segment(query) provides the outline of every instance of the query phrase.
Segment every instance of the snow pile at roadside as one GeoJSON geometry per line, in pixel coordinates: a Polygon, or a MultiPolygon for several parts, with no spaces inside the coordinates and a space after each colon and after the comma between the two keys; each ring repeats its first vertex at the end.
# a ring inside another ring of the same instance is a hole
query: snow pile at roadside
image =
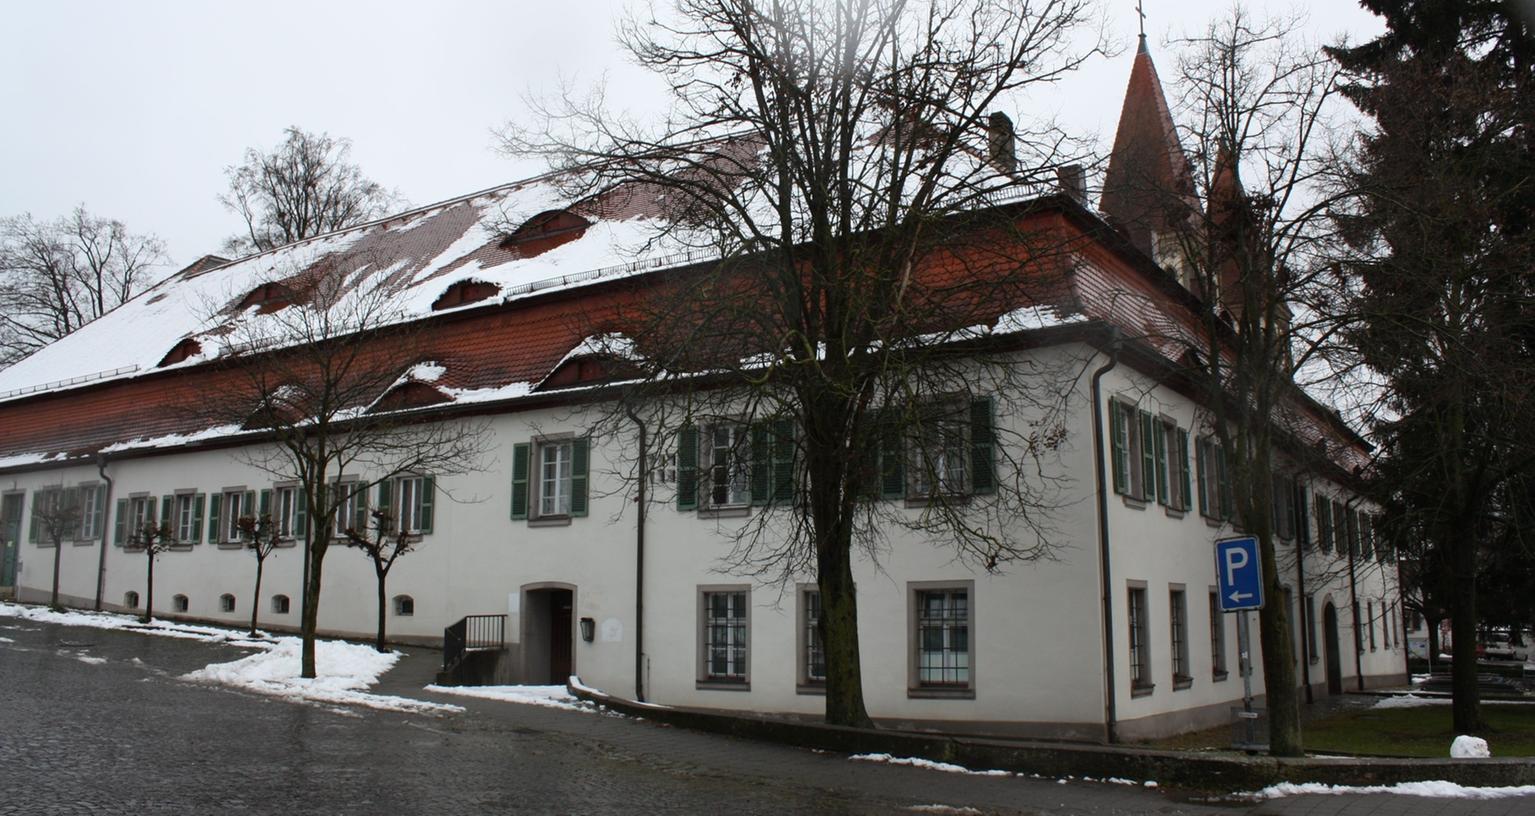
{"type": "Polygon", "coordinates": [[[1405,782],[1387,786],[1345,786],[1316,783],[1280,783],[1248,795],[1256,799],[1268,799],[1297,795],[1392,794],[1436,798],[1448,798],[1486,800],[1530,796],[1535,796],[1535,785],[1496,787],[1470,787],[1446,781],[1405,782]]]}
{"type": "Polygon", "coordinates": [[[1447,705],[1451,702],[1449,698],[1430,697],[1420,696],[1413,694],[1385,697],[1374,704],[1371,708],[1376,709],[1387,709],[1410,708],[1441,705],[1447,705]]]}
{"type": "Polygon", "coordinates": [[[425,690],[430,692],[553,708],[586,713],[597,713],[597,707],[572,696],[564,686],[552,685],[456,686],[433,685],[426,686],[425,690]]]}
{"type": "Polygon", "coordinates": [[[1453,758],[1487,758],[1491,757],[1490,749],[1486,740],[1475,736],[1467,735],[1459,735],[1453,740],[1449,754],[1453,758]]]}
{"type": "Polygon", "coordinates": [[[868,753],[851,755],[850,760],[882,763],[896,765],[903,765],[951,773],[978,776],[1013,776],[1010,772],[1002,770],[994,770],[976,771],[955,764],[939,762],[915,757],[896,757],[887,753],[868,753]]]}
{"type": "Polygon", "coordinates": [[[19,618],[39,622],[113,630],[129,630],[144,634],[232,644],[256,648],[268,648],[271,644],[260,632],[255,640],[245,633],[223,628],[188,624],[159,620],[143,623],[136,616],[114,613],[73,611],[55,612],[45,607],[37,607],[8,603],[0,603],[0,616],[19,618]]]}
{"type": "Polygon", "coordinates": [[[302,642],[299,638],[281,638],[268,650],[230,662],[212,664],[182,676],[183,680],[226,685],[298,702],[365,706],[377,709],[417,713],[459,713],[463,708],[392,696],[369,694],[362,690],[370,686],[402,656],[399,652],[379,653],[370,646],[334,641],[316,641],[316,678],[300,678],[302,642]]]}

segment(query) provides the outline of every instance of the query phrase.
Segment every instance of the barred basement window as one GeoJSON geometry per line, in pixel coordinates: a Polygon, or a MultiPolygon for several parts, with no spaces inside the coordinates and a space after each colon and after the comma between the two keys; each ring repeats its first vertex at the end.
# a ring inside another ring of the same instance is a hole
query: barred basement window
{"type": "Polygon", "coordinates": [[[1128,593],[1129,662],[1132,694],[1149,694],[1154,687],[1151,677],[1149,634],[1149,623],[1147,613],[1147,594],[1144,586],[1132,586],[1128,593]]]}
{"type": "Polygon", "coordinates": [[[124,596],[123,604],[126,608],[133,609],[137,609],[140,602],[140,596],[138,592],[134,591],[127,591],[124,596]]]}
{"type": "Polygon", "coordinates": [[[936,588],[915,590],[914,599],[916,608],[915,631],[916,652],[915,656],[916,686],[922,688],[970,689],[973,683],[970,632],[972,624],[972,613],[969,588],[936,588]]]}
{"type": "Polygon", "coordinates": [[[1228,676],[1226,652],[1225,621],[1224,613],[1220,610],[1218,595],[1213,590],[1209,595],[1210,635],[1211,649],[1212,677],[1215,681],[1223,680],[1228,676]]]}
{"type": "Polygon", "coordinates": [[[236,599],[234,595],[226,593],[220,596],[220,611],[225,613],[234,612],[236,608],[236,599]]]}
{"type": "Polygon", "coordinates": [[[821,593],[816,589],[804,589],[800,592],[799,615],[799,685],[822,686],[826,683],[826,663],[825,652],[820,630],[820,622],[822,614],[821,593]]]}
{"type": "Polygon", "coordinates": [[[745,686],[749,678],[749,635],[748,592],[743,589],[704,590],[700,594],[701,613],[700,622],[701,665],[698,679],[702,682],[732,684],[745,686]]]}
{"type": "Polygon", "coordinates": [[[394,609],[395,615],[400,617],[413,616],[414,612],[414,601],[412,597],[408,595],[399,595],[394,598],[394,609]]]}
{"type": "Polygon", "coordinates": [[[272,612],[278,614],[288,614],[290,609],[290,600],[288,596],[280,594],[272,596],[271,601],[272,612]]]}
{"type": "Polygon", "coordinates": [[[177,594],[173,596],[173,612],[184,613],[189,610],[189,600],[187,596],[183,594],[177,594]]]}
{"type": "Polygon", "coordinates": [[[1169,597],[1170,605],[1170,629],[1173,683],[1175,689],[1188,686],[1192,680],[1189,667],[1186,593],[1182,588],[1170,589],[1169,597]]]}

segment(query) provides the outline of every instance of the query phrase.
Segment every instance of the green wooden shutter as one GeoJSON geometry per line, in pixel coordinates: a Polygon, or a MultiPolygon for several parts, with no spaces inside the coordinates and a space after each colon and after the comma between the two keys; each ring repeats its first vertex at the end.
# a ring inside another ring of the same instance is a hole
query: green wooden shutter
{"type": "Polygon", "coordinates": [[[1227,520],[1231,519],[1233,510],[1232,503],[1233,498],[1228,456],[1224,445],[1217,444],[1215,447],[1218,497],[1219,501],[1220,517],[1227,520]]]}
{"type": "Polygon", "coordinates": [[[204,541],[203,528],[204,514],[207,498],[207,494],[196,494],[193,507],[193,529],[194,543],[201,545],[204,541]]]}
{"type": "Polygon", "coordinates": [[[292,534],[295,540],[303,541],[308,539],[308,490],[301,486],[294,487],[294,518],[292,534]]]}
{"type": "Polygon", "coordinates": [[[513,445],[513,455],[511,479],[511,498],[510,517],[514,520],[527,519],[529,514],[529,472],[532,446],[528,443],[519,443],[513,445]]]}
{"type": "Polygon", "coordinates": [[[1200,437],[1196,442],[1196,458],[1198,497],[1199,511],[1203,516],[1210,517],[1214,515],[1212,511],[1212,497],[1209,489],[1212,466],[1210,459],[1210,445],[1208,440],[1200,437]]]}
{"type": "Polygon", "coordinates": [[[117,546],[125,546],[128,535],[127,528],[128,499],[120,499],[116,501],[113,540],[117,546]]]}
{"type": "Polygon", "coordinates": [[[222,507],[222,496],[219,492],[209,496],[209,508],[207,534],[208,542],[216,544],[222,541],[220,524],[222,507]]]}
{"type": "Polygon", "coordinates": [[[1110,448],[1113,489],[1116,494],[1128,494],[1130,490],[1128,478],[1128,464],[1129,460],[1128,443],[1126,436],[1126,423],[1122,423],[1122,416],[1125,408],[1116,401],[1109,400],[1109,419],[1111,444],[1110,448]]]}
{"type": "Polygon", "coordinates": [[[678,510],[694,510],[697,505],[698,428],[693,425],[687,425],[679,430],[677,445],[677,487],[676,502],[678,510]]]}
{"type": "Polygon", "coordinates": [[[379,483],[377,494],[378,499],[377,506],[380,512],[390,517],[389,522],[395,531],[399,530],[398,519],[393,517],[392,499],[393,497],[394,479],[386,478],[379,483]]]}
{"type": "Polygon", "coordinates": [[[42,498],[45,491],[38,490],[34,490],[33,495],[33,506],[29,524],[28,542],[34,544],[38,542],[39,538],[39,531],[40,523],[39,512],[43,504],[42,498]]]}
{"type": "Polygon", "coordinates": [[[760,421],[752,424],[750,431],[750,496],[752,505],[766,505],[769,499],[772,466],[769,437],[770,430],[766,422],[760,421]]]}
{"type": "Polygon", "coordinates": [[[175,531],[174,506],[174,496],[162,496],[160,507],[159,525],[163,527],[169,524],[174,534],[175,531]]]}
{"type": "Polygon", "coordinates": [[[435,480],[433,476],[426,476],[421,478],[421,488],[418,499],[419,504],[420,532],[424,534],[432,534],[434,526],[434,514],[435,480]]]}
{"type": "Polygon", "coordinates": [[[350,526],[361,535],[367,536],[370,525],[368,485],[362,482],[355,482],[347,485],[353,505],[353,517],[350,521],[350,526]]]}
{"type": "Polygon", "coordinates": [[[1177,449],[1176,454],[1179,465],[1179,471],[1181,478],[1181,488],[1179,505],[1178,509],[1186,511],[1191,507],[1190,497],[1191,491],[1189,461],[1189,435],[1187,430],[1181,428],[1177,429],[1177,449]]]}
{"type": "Polygon", "coordinates": [[[589,438],[582,437],[572,440],[572,467],[570,512],[573,517],[585,517],[588,513],[589,438]]]}
{"type": "Polygon", "coordinates": [[[1168,468],[1168,453],[1166,439],[1166,427],[1160,422],[1153,420],[1152,426],[1154,457],[1155,489],[1157,501],[1164,506],[1171,506],[1170,483],[1168,468]]]}
{"type": "Polygon", "coordinates": [[[1141,478],[1141,490],[1137,498],[1144,500],[1154,500],[1156,493],[1156,459],[1154,443],[1155,422],[1151,414],[1145,411],[1138,411],[1140,432],[1141,478]]]}
{"type": "Polygon", "coordinates": [[[989,396],[973,399],[970,406],[971,467],[972,492],[979,495],[994,493],[996,489],[995,446],[995,434],[992,409],[992,401],[989,396]]]}
{"type": "Polygon", "coordinates": [[[905,456],[900,410],[895,408],[887,408],[879,414],[879,460],[880,494],[883,499],[902,499],[906,495],[905,456]]]}
{"type": "Polygon", "coordinates": [[[259,501],[256,519],[259,523],[261,519],[265,518],[269,521],[276,521],[271,518],[271,513],[272,491],[269,489],[263,489],[259,491],[259,501]]]}
{"type": "Polygon", "coordinates": [[[796,448],[793,421],[789,419],[779,419],[773,423],[773,475],[772,498],[775,503],[793,502],[795,485],[794,461],[796,448]]]}

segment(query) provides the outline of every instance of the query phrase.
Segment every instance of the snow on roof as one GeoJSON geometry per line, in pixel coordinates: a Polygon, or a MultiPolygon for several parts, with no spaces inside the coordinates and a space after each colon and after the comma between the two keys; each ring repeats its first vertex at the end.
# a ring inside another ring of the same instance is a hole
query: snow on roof
{"type": "Polygon", "coordinates": [[[358,289],[378,284],[390,292],[390,306],[402,321],[430,314],[433,302],[452,284],[471,279],[499,287],[503,299],[602,276],[635,271],[637,256],[676,249],[656,243],[658,221],[645,216],[646,207],[628,207],[623,219],[603,219],[600,204],[583,206],[581,214],[591,222],[580,237],[536,253],[522,253],[502,241],[511,229],[538,214],[571,206],[547,177],[512,184],[430,206],[351,229],[312,238],[214,268],[192,270],[173,275],[95,321],[0,372],[0,400],[110,379],[131,377],[154,369],[174,346],[191,337],[202,347],[178,365],[190,365],[211,359],[228,350],[235,326],[264,319],[258,305],[241,310],[234,308],[265,283],[293,283],[295,290],[317,275],[336,275],[358,289]]]}

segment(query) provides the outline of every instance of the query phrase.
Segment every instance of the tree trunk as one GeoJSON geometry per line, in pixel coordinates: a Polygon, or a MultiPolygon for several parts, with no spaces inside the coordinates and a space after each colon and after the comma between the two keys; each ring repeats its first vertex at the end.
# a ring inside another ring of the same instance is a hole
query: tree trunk
{"type": "Polygon", "coordinates": [[[830,542],[829,552],[823,548],[819,563],[818,584],[822,600],[821,633],[825,650],[826,674],[825,720],[829,724],[868,728],[873,725],[865,706],[861,678],[861,666],[858,627],[856,587],[852,573],[850,540],[845,539],[840,543],[830,542]]]}
{"type": "Polygon", "coordinates": [[[1428,658],[1430,671],[1432,673],[1438,661],[1438,656],[1441,650],[1439,629],[1442,619],[1425,617],[1425,622],[1428,628],[1427,637],[1428,658]]]}
{"type": "Polygon", "coordinates": [[[1451,544],[1455,576],[1452,584],[1456,589],[1451,598],[1452,656],[1452,712],[1453,724],[1457,734],[1480,734],[1486,729],[1481,717],[1477,680],[1478,670],[1476,650],[1477,639],[1476,594],[1476,544],[1468,535],[1455,538],[1451,544]]]}
{"type": "Polygon", "coordinates": [[[249,634],[253,637],[257,634],[262,581],[264,562],[264,558],[258,557],[255,583],[252,607],[250,630],[249,634]]]}
{"type": "Polygon", "coordinates": [[[321,582],[320,564],[325,550],[319,546],[311,546],[309,557],[310,568],[308,584],[303,589],[303,606],[301,618],[302,655],[301,660],[301,678],[316,678],[315,642],[317,627],[321,582]]]}
{"type": "Polygon", "coordinates": [[[60,574],[60,564],[62,545],[61,541],[55,539],[54,544],[54,553],[52,577],[52,588],[50,606],[54,611],[64,611],[59,602],[60,574]]]}
{"type": "Polygon", "coordinates": [[[377,576],[377,632],[375,648],[379,653],[385,653],[389,651],[386,645],[386,615],[387,609],[386,594],[386,582],[387,574],[377,570],[376,566],[377,576]]]}
{"type": "Polygon", "coordinates": [[[148,624],[152,619],[154,579],[154,555],[152,549],[146,544],[146,551],[148,559],[147,572],[147,586],[145,611],[141,621],[148,624]]]}

